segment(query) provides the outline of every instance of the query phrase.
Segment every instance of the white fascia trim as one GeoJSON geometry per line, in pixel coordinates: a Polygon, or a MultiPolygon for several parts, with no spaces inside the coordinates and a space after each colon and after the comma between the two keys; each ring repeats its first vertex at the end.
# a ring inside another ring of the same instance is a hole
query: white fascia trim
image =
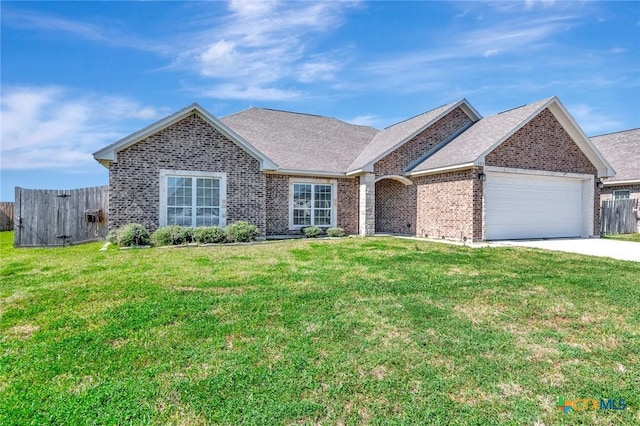
{"type": "Polygon", "coordinates": [[[167,177],[171,176],[186,177],[216,178],[220,180],[220,214],[219,225],[221,228],[226,226],[227,214],[227,174],[223,172],[189,171],[181,170],[160,169],[159,174],[159,227],[167,226],[167,177]]]}
{"type": "Polygon", "coordinates": [[[640,184],[640,180],[636,179],[636,180],[613,181],[603,181],[603,185],[606,187],[618,186],[627,185],[635,185],[640,184]]]}
{"type": "Polygon", "coordinates": [[[448,114],[452,111],[459,107],[467,114],[472,121],[476,122],[481,119],[481,115],[470,105],[466,99],[462,99],[455,103],[444,111],[414,132],[379,155],[362,167],[360,170],[373,171],[373,165],[378,161],[397,149],[428,128],[448,114]]]}
{"type": "Polygon", "coordinates": [[[408,176],[415,177],[434,174],[442,173],[461,170],[472,168],[477,164],[472,162],[471,163],[467,163],[455,165],[436,168],[427,170],[419,171],[414,171],[406,175],[408,176]]]}
{"type": "Polygon", "coordinates": [[[555,177],[563,177],[583,180],[588,179],[592,179],[595,177],[590,174],[570,173],[541,170],[514,168],[491,166],[484,166],[483,171],[485,173],[501,173],[518,174],[555,177]]]}
{"type": "Polygon", "coordinates": [[[366,167],[362,168],[352,171],[346,173],[346,176],[356,176],[368,173],[372,173],[373,171],[373,167],[366,167]]]}
{"type": "Polygon", "coordinates": [[[561,103],[557,96],[553,96],[525,119],[523,120],[502,138],[481,154],[475,162],[479,165],[484,165],[486,156],[542,112],[543,110],[548,108],[561,125],[589,160],[596,166],[598,173],[598,177],[609,177],[615,175],[615,171],[599,152],[561,103]]]}
{"type": "Polygon", "coordinates": [[[589,159],[591,163],[595,165],[598,171],[598,177],[610,177],[615,175],[615,171],[611,165],[597,149],[564,106],[558,98],[554,97],[551,104],[549,105],[549,109],[556,118],[585,155],[589,159]]]}
{"type": "Polygon", "coordinates": [[[353,177],[343,173],[337,172],[315,171],[296,170],[290,169],[278,169],[274,170],[266,170],[265,173],[268,174],[294,175],[314,177],[329,177],[340,178],[353,177]]]}
{"type": "Polygon", "coordinates": [[[481,114],[470,104],[466,98],[463,98],[460,102],[459,100],[459,105],[468,116],[475,122],[479,121],[483,118],[481,114]]]}
{"type": "Polygon", "coordinates": [[[398,175],[386,175],[378,177],[375,180],[376,183],[384,179],[390,179],[395,180],[407,186],[413,184],[413,182],[405,177],[398,175]]]}
{"type": "Polygon", "coordinates": [[[307,178],[300,178],[290,177],[288,184],[288,210],[289,216],[288,220],[289,230],[299,230],[306,227],[316,225],[294,225],[293,220],[293,197],[294,193],[293,189],[293,185],[298,183],[321,184],[330,184],[332,188],[331,200],[332,198],[331,209],[331,225],[323,225],[323,227],[335,227],[337,222],[337,179],[307,178]]]}
{"type": "Polygon", "coordinates": [[[528,123],[550,105],[557,97],[553,97],[543,104],[530,115],[515,126],[503,137],[483,152],[475,161],[477,165],[484,165],[486,156],[508,139],[525,125],[528,123]]]}
{"type": "Polygon", "coordinates": [[[250,144],[239,135],[229,128],[198,104],[195,103],[146,127],[92,154],[95,159],[103,164],[117,160],[117,152],[130,146],[149,136],[158,132],[174,124],[195,112],[208,123],[218,130],[229,139],[234,142],[259,161],[262,170],[270,170],[277,169],[278,166],[265,155],[250,144]]]}

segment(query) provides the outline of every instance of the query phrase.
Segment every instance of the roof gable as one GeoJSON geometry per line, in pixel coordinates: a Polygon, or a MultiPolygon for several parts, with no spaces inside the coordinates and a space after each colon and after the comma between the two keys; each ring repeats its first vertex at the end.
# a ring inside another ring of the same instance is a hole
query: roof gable
{"type": "Polygon", "coordinates": [[[439,172],[444,170],[484,165],[484,160],[487,155],[544,110],[548,108],[564,129],[596,168],[600,177],[610,176],[614,173],[613,169],[605,159],[593,145],[566,110],[557,97],[551,97],[497,114],[480,120],[445,146],[430,155],[421,163],[407,174],[412,175],[418,175],[439,172]]]}
{"type": "Polygon", "coordinates": [[[194,113],[198,115],[207,123],[218,130],[230,140],[238,145],[246,151],[260,162],[261,169],[265,170],[276,169],[277,165],[263,153],[245,140],[198,104],[193,102],[193,104],[174,113],[140,130],[101,149],[93,154],[94,158],[102,164],[108,167],[109,162],[117,161],[118,152],[137,143],[146,138],[169,127],[194,113]]]}
{"type": "Polygon", "coordinates": [[[640,182],[640,128],[625,131],[596,136],[590,138],[593,143],[597,148],[612,165],[616,171],[616,175],[605,182],[605,185],[618,184],[622,182],[629,183],[640,182]]]}
{"type": "Polygon", "coordinates": [[[307,173],[311,172],[321,175],[343,175],[351,163],[379,131],[371,127],[351,124],[332,118],[314,115],[260,108],[250,108],[250,109],[222,118],[221,121],[276,162],[279,167],[278,171],[284,173],[307,173]]]}
{"type": "Polygon", "coordinates": [[[481,117],[479,113],[470,105],[466,99],[465,99],[439,107],[393,125],[386,128],[378,133],[357,157],[349,167],[348,173],[357,173],[363,171],[372,171],[374,163],[400,147],[422,132],[452,111],[459,107],[474,121],[478,121],[481,117]]]}

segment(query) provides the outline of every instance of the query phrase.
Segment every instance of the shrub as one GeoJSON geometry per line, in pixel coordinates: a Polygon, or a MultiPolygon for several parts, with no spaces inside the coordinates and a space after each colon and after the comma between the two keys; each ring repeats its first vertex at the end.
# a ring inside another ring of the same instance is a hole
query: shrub
{"type": "Polygon", "coordinates": [[[151,241],[149,231],[141,224],[133,223],[126,224],[116,232],[117,238],[116,238],[118,246],[125,246],[125,247],[149,245],[151,241]]]}
{"type": "Polygon", "coordinates": [[[239,221],[229,225],[225,228],[226,238],[227,242],[249,242],[254,240],[258,233],[258,229],[256,226],[244,221],[239,221]]]}
{"type": "Polygon", "coordinates": [[[118,244],[118,231],[115,229],[111,229],[106,236],[106,241],[111,243],[114,244],[118,244]]]}
{"type": "Polygon", "coordinates": [[[194,233],[193,229],[191,228],[175,225],[170,225],[159,228],[153,233],[152,238],[156,245],[182,245],[193,241],[194,233]]]}
{"type": "Polygon", "coordinates": [[[216,226],[211,227],[197,227],[194,231],[194,238],[196,242],[200,244],[223,243],[226,239],[226,235],[224,230],[216,226]]]}
{"type": "Polygon", "coordinates": [[[332,227],[334,228],[329,228],[327,231],[327,235],[330,237],[342,237],[346,236],[346,234],[342,228],[338,227],[332,227]]]}
{"type": "Polygon", "coordinates": [[[323,233],[322,229],[316,226],[310,226],[303,229],[303,232],[307,238],[315,238],[323,233]]]}

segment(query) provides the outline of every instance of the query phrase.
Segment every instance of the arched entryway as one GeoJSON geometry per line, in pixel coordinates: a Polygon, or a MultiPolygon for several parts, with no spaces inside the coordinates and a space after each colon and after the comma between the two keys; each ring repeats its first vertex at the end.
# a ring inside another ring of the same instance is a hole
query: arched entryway
{"type": "Polygon", "coordinates": [[[416,188],[412,181],[402,176],[392,175],[388,175],[376,178],[375,189],[375,229],[376,233],[408,234],[415,235],[416,217],[416,188]]]}

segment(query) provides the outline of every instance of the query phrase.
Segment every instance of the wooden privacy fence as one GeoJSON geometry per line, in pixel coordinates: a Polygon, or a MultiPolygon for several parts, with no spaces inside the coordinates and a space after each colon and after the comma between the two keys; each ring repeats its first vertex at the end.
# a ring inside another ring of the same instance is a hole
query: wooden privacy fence
{"type": "Polygon", "coordinates": [[[636,215],[637,209],[637,199],[622,199],[624,200],[603,201],[601,205],[601,234],[625,234],[637,232],[637,219],[636,215]]]}
{"type": "Polygon", "coordinates": [[[61,246],[97,240],[105,238],[107,232],[108,190],[106,186],[68,190],[36,190],[17,187],[15,191],[14,222],[14,247],[49,246],[61,246]]]}
{"type": "Polygon", "coordinates": [[[13,225],[14,217],[13,213],[14,209],[14,202],[0,202],[0,231],[8,231],[13,230],[13,225]]]}

